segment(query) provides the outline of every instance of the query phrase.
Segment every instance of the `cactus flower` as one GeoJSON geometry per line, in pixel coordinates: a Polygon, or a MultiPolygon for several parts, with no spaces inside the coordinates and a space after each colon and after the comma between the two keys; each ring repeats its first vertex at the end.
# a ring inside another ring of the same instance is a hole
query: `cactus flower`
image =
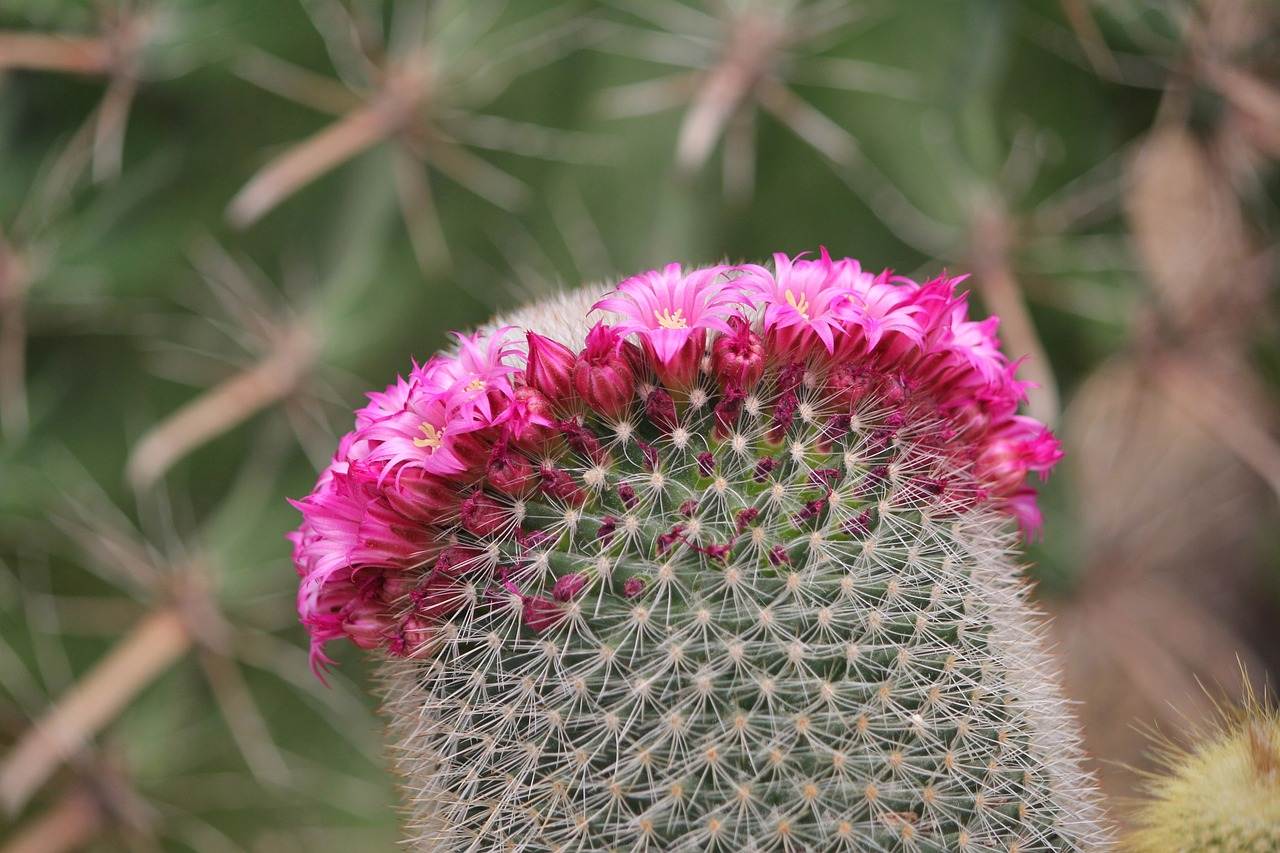
{"type": "Polygon", "coordinates": [[[747,300],[729,277],[737,268],[718,266],[683,274],[681,264],[669,264],[661,271],[652,271],[626,279],[617,286],[617,295],[609,295],[592,306],[596,310],[606,310],[623,316],[614,328],[624,334],[635,333],[662,382],[683,390],[695,379],[704,356],[706,332],[710,330],[726,333],[730,331],[729,318],[740,317],[740,308],[747,300]]]}
{"type": "Polygon", "coordinates": [[[470,336],[369,400],[311,495],[295,503],[304,519],[291,538],[300,582],[298,605],[317,669],[326,665],[325,645],[343,639],[384,655],[384,700],[407,801],[407,843],[422,851],[1087,851],[1105,848],[1109,834],[1079,761],[1075,729],[1038,641],[1012,557],[1015,523],[1031,534],[1041,523],[1030,474],[1046,475],[1061,454],[1047,428],[1017,413],[1026,388],[997,346],[994,320],[972,320],[954,277],[924,283],[864,273],[858,262],[822,252],[816,261],[776,254],[773,267],[716,267],[688,273],[677,265],[622,281],[613,292],[579,292],[516,314],[495,332],[470,336]],[[594,316],[602,309],[621,318],[612,327],[594,316]],[[507,342],[519,332],[528,340],[527,352],[507,342]]]}

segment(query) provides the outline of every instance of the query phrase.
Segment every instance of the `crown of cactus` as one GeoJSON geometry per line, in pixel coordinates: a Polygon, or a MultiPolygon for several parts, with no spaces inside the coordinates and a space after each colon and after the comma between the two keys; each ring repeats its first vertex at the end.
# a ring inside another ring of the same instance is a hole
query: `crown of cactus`
{"type": "Polygon", "coordinates": [[[675,264],[625,280],[614,291],[567,294],[467,338],[369,400],[311,495],[297,504],[305,519],[294,537],[300,608],[320,668],[325,643],[343,637],[386,654],[385,699],[407,800],[410,842],[428,850],[630,851],[645,850],[1082,850],[1105,844],[1106,832],[1076,758],[1075,730],[1053,683],[1010,556],[1012,517],[1029,533],[1040,523],[1028,472],[1047,473],[1061,453],[1048,429],[1016,412],[1025,390],[994,339],[995,320],[973,322],[953,277],[920,284],[828,256],[687,271],[675,264]]]}

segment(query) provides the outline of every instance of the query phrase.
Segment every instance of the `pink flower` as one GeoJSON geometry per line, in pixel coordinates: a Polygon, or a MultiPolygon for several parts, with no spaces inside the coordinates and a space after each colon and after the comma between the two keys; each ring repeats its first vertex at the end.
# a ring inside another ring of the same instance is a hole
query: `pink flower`
{"type": "Polygon", "coordinates": [[[781,253],[774,254],[775,270],[772,274],[761,266],[747,266],[748,274],[734,282],[763,299],[764,305],[763,323],[766,332],[776,332],[775,344],[793,360],[803,358],[811,348],[813,338],[820,340],[829,353],[834,352],[836,335],[844,333],[842,311],[853,291],[853,278],[861,271],[854,261],[833,262],[824,246],[819,260],[793,260],[781,253]]]}
{"type": "Polygon", "coordinates": [[[851,265],[844,274],[852,291],[839,307],[843,318],[849,323],[860,328],[868,350],[876,348],[885,333],[898,332],[919,345],[925,333],[917,316],[924,310],[913,302],[918,287],[906,279],[898,279],[902,284],[893,284],[887,271],[876,277],[861,271],[857,261],[846,260],[851,265]]]}
{"type": "Polygon", "coordinates": [[[704,355],[706,330],[730,333],[729,317],[741,317],[740,306],[748,303],[736,282],[728,280],[727,275],[738,268],[727,266],[716,266],[684,274],[680,263],[666,265],[661,272],[651,271],[627,279],[619,284],[615,295],[606,297],[595,304],[592,310],[608,310],[624,316],[614,327],[622,334],[636,333],[647,353],[656,361],[660,379],[683,388],[692,384],[704,355]]]}
{"type": "Polygon", "coordinates": [[[410,375],[420,380],[425,390],[440,394],[447,408],[459,408],[467,417],[474,413],[487,425],[497,422],[506,402],[511,399],[514,390],[508,377],[520,369],[503,361],[506,357],[520,354],[519,344],[505,339],[515,328],[507,325],[488,336],[482,331],[470,336],[454,333],[459,342],[459,351],[456,357],[437,356],[410,375]]]}
{"type": "Polygon", "coordinates": [[[420,377],[404,401],[402,409],[370,422],[356,433],[357,439],[368,444],[367,461],[383,463],[382,477],[402,468],[417,468],[431,474],[448,476],[464,472],[468,467],[467,452],[472,448],[462,439],[487,425],[476,417],[477,412],[458,405],[450,391],[427,391],[420,377]]]}

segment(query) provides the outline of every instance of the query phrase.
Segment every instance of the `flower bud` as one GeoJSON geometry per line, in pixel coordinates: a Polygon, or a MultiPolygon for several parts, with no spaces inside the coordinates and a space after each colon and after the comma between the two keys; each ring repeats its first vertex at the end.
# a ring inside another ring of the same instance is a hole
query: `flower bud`
{"type": "Polygon", "coordinates": [[[511,511],[478,488],[461,504],[461,520],[464,528],[477,536],[483,537],[492,535],[500,531],[511,520],[511,511]]]}
{"type": "Polygon", "coordinates": [[[396,620],[385,609],[357,600],[354,606],[343,614],[342,629],[354,644],[364,650],[372,650],[386,646],[396,631],[396,620]]]}
{"type": "Polygon", "coordinates": [[[520,454],[511,451],[507,440],[504,438],[494,445],[486,466],[486,476],[488,484],[497,491],[513,497],[526,497],[538,486],[540,479],[534,466],[520,454]]]}
{"type": "Polygon", "coordinates": [[[558,401],[561,405],[575,395],[572,374],[576,359],[574,353],[564,344],[527,330],[528,349],[526,379],[528,385],[550,400],[558,401]]]}
{"type": "Polygon", "coordinates": [[[437,524],[455,517],[461,502],[457,483],[450,479],[429,473],[418,468],[403,467],[387,478],[383,491],[390,506],[407,519],[419,522],[437,524]]]}
{"type": "Polygon", "coordinates": [[[759,335],[752,331],[746,321],[739,317],[731,317],[728,322],[734,330],[733,334],[722,335],[716,339],[712,347],[712,372],[721,387],[735,385],[744,390],[750,390],[761,380],[765,369],[765,350],[763,342],[759,335]]]}
{"type": "Polygon", "coordinates": [[[575,482],[569,472],[550,466],[544,466],[539,471],[541,479],[540,487],[543,493],[573,506],[581,506],[586,503],[589,496],[587,492],[575,482]]]}
{"type": "Polygon", "coordinates": [[[538,390],[526,385],[515,390],[511,404],[508,409],[508,418],[503,425],[504,435],[519,448],[536,453],[549,452],[559,438],[559,432],[554,428],[556,413],[550,400],[538,390]]]}
{"type": "Polygon", "coordinates": [[[538,632],[544,631],[554,627],[564,620],[566,615],[559,603],[543,596],[530,596],[523,599],[522,615],[524,623],[531,629],[538,632]]]}
{"type": "Polygon", "coordinates": [[[582,573],[569,573],[558,578],[553,589],[553,597],[560,602],[570,602],[580,594],[587,584],[587,576],[582,573]]]}
{"type": "Polygon", "coordinates": [[[586,346],[574,365],[573,378],[576,389],[591,409],[608,419],[619,419],[626,413],[635,395],[635,374],[622,338],[610,327],[598,323],[586,336],[586,346]]]}
{"type": "Polygon", "coordinates": [[[670,394],[662,388],[656,388],[645,398],[645,413],[647,418],[660,429],[669,432],[675,429],[679,424],[678,418],[674,401],[670,394]]]}

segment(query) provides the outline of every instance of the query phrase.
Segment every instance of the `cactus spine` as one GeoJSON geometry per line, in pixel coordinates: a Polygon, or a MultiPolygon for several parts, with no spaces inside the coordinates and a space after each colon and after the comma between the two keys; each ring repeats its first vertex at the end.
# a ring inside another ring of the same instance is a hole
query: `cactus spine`
{"type": "MultiPolygon", "coordinates": [[[[553,347],[530,335],[525,404],[545,389],[563,415],[550,430],[505,428],[489,453],[486,481],[457,488],[463,503],[434,521],[431,548],[353,584],[351,601],[327,611],[305,595],[304,615],[319,640],[345,635],[392,651],[382,673],[395,762],[406,794],[408,838],[413,849],[440,851],[1056,851],[1101,849],[1108,837],[1087,776],[1078,767],[1075,729],[1052,679],[1012,558],[1008,514],[1035,523],[1022,479],[1056,460],[1056,443],[1040,428],[972,392],[978,385],[1017,390],[997,353],[984,365],[958,341],[990,330],[958,319],[952,285],[891,285],[905,316],[950,317],[946,353],[930,320],[873,335],[796,280],[775,303],[766,295],[716,336],[640,337],[644,350],[585,320],[597,294],[571,294],[505,321],[571,345],[553,347]],[[805,335],[826,310],[838,332],[858,339],[862,355],[841,352],[847,341],[805,335]],[[798,319],[790,326],[768,307],[785,301],[798,319]],[[391,613],[357,618],[372,601],[391,613]]],[[[452,423],[439,427],[418,409],[409,423],[432,452],[466,452],[452,423]]],[[[308,557],[324,537],[318,513],[297,535],[300,571],[334,584],[308,557]]],[[[666,330],[691,327],[699,311],[641,305],[666,330]]],[[[854,275],[824,255],[793,274],[854,275]]],[[[400,454],[373,441],[362,451],[358,432],[347,456],[400,454]]],[[[403,389],[374,403],[400,405],[403,389]]],[[[626,311],[617,298],[595,304],[626,311]]]]}

